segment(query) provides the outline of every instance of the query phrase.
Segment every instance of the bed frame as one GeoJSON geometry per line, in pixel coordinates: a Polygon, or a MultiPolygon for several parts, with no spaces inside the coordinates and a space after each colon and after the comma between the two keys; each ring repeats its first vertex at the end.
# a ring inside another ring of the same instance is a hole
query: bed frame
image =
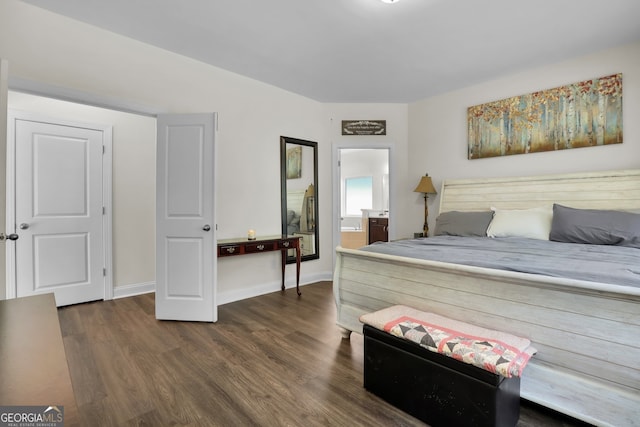
{"type": "MultiPolygon", "coordinates": [[[[529,338],[538,351],[527,366],[522,377],[521,394],[523,398],[596,425],[627,426],[640,425],[640,288],[549,277],[373,253],[338,247],[333,285],[337,309],[337,322],[347,339],[352,332],[362,333],[359,315],[397,304],[403,304],[481,326],[529,338]]],[[[442,186],[440,212],[485,210],[491,207],[511,209],[547,206],[555,202],[577,208],[640,210],[640,170],[620,171],[526,177],[444,181],[442,186]]]]}

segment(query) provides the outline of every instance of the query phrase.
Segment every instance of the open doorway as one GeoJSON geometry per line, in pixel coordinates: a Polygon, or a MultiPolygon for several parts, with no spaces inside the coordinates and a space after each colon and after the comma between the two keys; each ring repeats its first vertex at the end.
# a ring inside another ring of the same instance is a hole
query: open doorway
{"type": "MultiPolygon", "coordinates": [[[[112,236],[112,248],[105,252],[105,272],[100,271],[106,279],[105,298],[109,299],[153,291],[155,287],[155,197],[156,121],[155,117],[62,100],[58,98],[32,94],[21,91],[9,90],[8,105],[10,109],[43,115],[69,121],[87,123],[107,123],[113,126],[113,138],[112,165],[109,169],[113,186],[111,202],[107,201],[104,212],[112,217],[112,229],[106,232],[112,236]]],[[[16,221],[10,221],[9,227],[13,230],[16,221]]]]}
{"type": "Polygon", "coordinates": [[[389,241],[389,148],[339,148],[338,153],[339,159],[340,197],[339,245],[345,248],[356,249],[376,241],[389,241]]]}

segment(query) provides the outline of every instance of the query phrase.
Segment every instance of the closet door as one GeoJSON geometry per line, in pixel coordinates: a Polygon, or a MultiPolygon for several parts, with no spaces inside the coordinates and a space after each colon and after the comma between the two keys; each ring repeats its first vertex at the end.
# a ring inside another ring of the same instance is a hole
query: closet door
{"type": "Polygon", "coordinates": [[[213,322],[217,321],[216,290],[216,247],[214,210],[214,154],[216,114],[160,115],[157,121],[157,183],[156,236],[156,315],[157,319],[213,322]]]}

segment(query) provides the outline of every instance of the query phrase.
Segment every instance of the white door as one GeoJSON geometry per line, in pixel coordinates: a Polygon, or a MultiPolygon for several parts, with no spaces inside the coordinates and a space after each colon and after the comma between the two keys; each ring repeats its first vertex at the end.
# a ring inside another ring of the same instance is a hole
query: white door
{"type": "Polygon", "coordinates": [[[217,322],[216,289],[216,265],[214,207],[214,147],[216,114],[158,115],[157,126],[156,267],[156,318],[170,320],[217,322]]]}
{"type": "Polygon", "coordinates": [[[111,138],[111,128],[93,128],[31,118],[11,117],[11,125],[14,131],[11,143],[15,154],[15,210],[14,223],[8,229],[14,228],[19,237],[15,244],[15,288],[17,297],[53,292],[58,306],[103,299],[105,295],[105,260],[103,234],[103,149],[105,138],[111,138]]]}

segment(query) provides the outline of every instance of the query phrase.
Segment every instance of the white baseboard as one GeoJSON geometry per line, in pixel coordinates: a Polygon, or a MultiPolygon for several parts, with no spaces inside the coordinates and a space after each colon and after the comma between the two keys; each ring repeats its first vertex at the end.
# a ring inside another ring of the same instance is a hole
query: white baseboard
{"type": "Polygon", "coordinates": [[[148,293],[155,292],[155,288],[156,286],[155,282],[147,282],[145,283],[132,284],[115,287],[113,291],[113,299],[123,298],[148,293]]]}
{"type": "MultiPolygon", "coordinates": [[[[249,288],[231,291],[219,292],[217,296],[217,305],[219,306],[237,301],[254,297],[273,292],[279,291],[281,286],[281,281],[276,281],[276,282],[260,284],[249,288]]],[[[300,288],[305,285],[322,281],[332,280],[333,275],[330,271],[326,273],[319,273],[302,276],[300,282],[300,288]]],[[[295,293],[295,283],[285,283],[285,289],[294,289],[295,293]]]]}
{"type": "MultiPolygon", "coordinates": [[[[238,290],[219,292],[217,296],[217,304],[221,305],[274,292],[280,290],[281,282],[276,282],[259,284],[255,286],[238,290]]],[[[148,293],[155,292],[155,282],[145,282],[147,283],[132,284],[115,287],[113,293],[113,299],[123,298],[148,293]]],[[[326,273],[317,273],[301,277],[300,287],[320,281],[329,281],[333,279],[333,275],[330,271],[326,273]]],[[[295,283],[285,283],[286,289],[295,289],[295,283]]]]}

